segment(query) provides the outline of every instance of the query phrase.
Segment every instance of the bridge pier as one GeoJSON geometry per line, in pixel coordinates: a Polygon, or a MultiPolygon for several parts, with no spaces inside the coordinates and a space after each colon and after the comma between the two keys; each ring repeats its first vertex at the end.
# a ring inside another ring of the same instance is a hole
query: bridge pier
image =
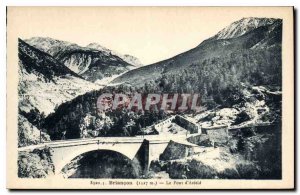
{"type": "Polygon", "coordinates": [[[140,147],[132,161],[133,162],[133,166],[137,166],[138,163],[138,167],[134,167],[139,169],[139,174],[140,176],[144,176],[147,175],[149,168],[149,141],[145,139],[144,139],[140,147]]]}

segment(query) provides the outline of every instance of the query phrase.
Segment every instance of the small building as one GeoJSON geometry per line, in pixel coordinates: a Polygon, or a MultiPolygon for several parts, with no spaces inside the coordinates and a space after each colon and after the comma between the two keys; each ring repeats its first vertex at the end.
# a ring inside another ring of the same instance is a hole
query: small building
{"type": "Polygon", "coordinates": [[[165,161],[170,160],[181,159],[190,156],[194,154],[194,150],[193,146],[183,144],[175,142],[171,140],[170,141],[167,146],[163,153],[159,156],[159,159],[165,161]]]}
{"type": "Polygon", "coordinates": [[[190,120],[179,115],[174,115],[154,125],[155,130],[158,132],[162,132],[165,127],[173,125],[171,124],[174,123],[181,127],[185,129],[190,133],[188,134],[200,133],[201,131],[200,127],[197,124],[190,120]]]}
{"type": "Polygon", "coordinates": [[[192,136],[188,138],[187,139],[188,142],[198,145],[198,146],[211,147],[213,146],[213,142],[210,140],[208,135],[206,134],[198,134],[193,136],[192,136]]]}
{"type": "Polygon", "coordinates": [[[195,123],[181,116],[177,115],[176,116],[174,120],[175,123],[183,128],[184,128],[188,131],[189,131],[190,134],[198,133],[200,130],[199,126],[195,123]]]}
{"type": "Polygon", "coordinates": [[[221,126],[203,127],[201,129],[202,133],[208,135],[209,139],[215,143],[220,143],[222,144],[227,143],[228,139],[228,127],[227,125],[223,125],[221,126]]]}

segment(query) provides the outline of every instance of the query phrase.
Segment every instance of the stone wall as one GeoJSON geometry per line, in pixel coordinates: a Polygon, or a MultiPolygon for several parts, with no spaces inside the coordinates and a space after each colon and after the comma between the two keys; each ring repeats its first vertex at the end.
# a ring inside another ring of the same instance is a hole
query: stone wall
{"type": "Polygon", "coordinates": [[[174,120],[176,116],[172,116],[154,125],[154,127],[157,132],[161,132],[161,128],[164,126],[168,124],[171,124],[173,120],[174,120]]]}

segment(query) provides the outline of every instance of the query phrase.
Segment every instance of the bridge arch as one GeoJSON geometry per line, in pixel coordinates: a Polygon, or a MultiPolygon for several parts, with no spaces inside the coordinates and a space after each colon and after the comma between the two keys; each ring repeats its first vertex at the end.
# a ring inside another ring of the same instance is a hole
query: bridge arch
{"type": "MultiPolygon", "coordinates": [[[[68,177],[81,178],[115,178],[113,177],[120,178],[138,178],[140,175],[142,169],[139,161],[135,158],[131,159],[119,152],[114,150],[101,149],[97,150],[94,150],[81,154],[82,158],[77,161],[78,165],[80,165],[76,171],[68,175],[68,177]]],[[[77,156],[68,163],[60,170],[60,174],[64,173],[68,173],[67,167],[71,162],[79,156],[77,156]]]]}
{"type": "Polygon", "coordinates": [[[55,169],[55,174],[60,174],[65,165],[69,163],[78,156],[86,153],[99,150],[100,151],[104,150],[116,152],[121,154],[127,158],[131,160],[133,160],[135,156],[141,145],[141,143],[133,143],[129,145],[126,143],[103,143],[95,142],[95,143],[83,145],[82,144],[59,147],[52,147],[52,158],[55,169]]]}

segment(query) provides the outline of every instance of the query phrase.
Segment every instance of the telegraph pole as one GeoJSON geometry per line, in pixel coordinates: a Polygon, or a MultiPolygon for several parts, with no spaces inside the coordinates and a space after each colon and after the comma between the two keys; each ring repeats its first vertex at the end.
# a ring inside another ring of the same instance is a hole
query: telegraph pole
{"type": "Polygon", "coordinates": [[[42,131],[40,123],[41,118],[38,114],[38,122],[37,120],[38,124],[38,128],[40,132],[40,143],[42,143],[42,131]]]}

